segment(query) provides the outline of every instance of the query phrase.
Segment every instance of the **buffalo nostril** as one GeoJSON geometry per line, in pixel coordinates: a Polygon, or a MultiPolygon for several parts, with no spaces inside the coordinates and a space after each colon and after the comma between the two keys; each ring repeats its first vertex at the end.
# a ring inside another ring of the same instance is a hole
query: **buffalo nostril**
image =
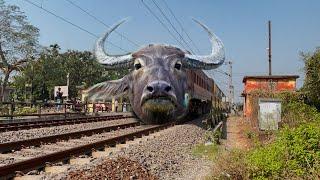
{"type": "Polygon", "coordinates": [[[152,88],[154,87],[148,86],[147,85],[147,89],[149,92],[153,92],[154,89],[152,88]]]}
{"type": "Polygon", "coordinates": [[[165,89],[166,92],[168,92],[172,89],[171,86],[167,86],[165,89]]]}

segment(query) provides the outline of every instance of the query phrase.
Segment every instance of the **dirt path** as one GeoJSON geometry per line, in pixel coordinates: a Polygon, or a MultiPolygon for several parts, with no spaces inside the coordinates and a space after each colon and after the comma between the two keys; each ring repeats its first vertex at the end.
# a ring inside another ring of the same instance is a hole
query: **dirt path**
{"type": "Polygon", "coordinates": [[[244,118],[236,116],[231,116],[233,117],[229,117],[227,121],[227,140],[222,143],[226,146],[226,149],[240,149],[245,150],[249,148],[250,147],[250,143],[247,137],[246,138],[246,133],[248,128],[248,124],[249,123],[245,122],[244,118]]]}

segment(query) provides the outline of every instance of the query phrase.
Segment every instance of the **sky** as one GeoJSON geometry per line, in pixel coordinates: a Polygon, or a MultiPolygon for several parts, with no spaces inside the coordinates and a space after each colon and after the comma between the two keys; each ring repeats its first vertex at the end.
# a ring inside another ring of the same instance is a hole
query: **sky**
{"type": "MultiPolygon", "coordinates": [[[[303,63],[299,55],[300,52],[313,52],[315,48],[320,46],[320,0],[314,0],[303,1],[299,0],[259,0],[163,0],[107,0],[68,0],[33,0],[29,1],[52,12],[87,31],[86,32],[69,24],[24,0],[5,0],[6,3],[18,5],[27,15],[29,22],[40,29],[40,44],[46,46],[56,43],[64,50],[71,49],[92,51],[95,42],[97,37],[107,30],[106,26],[96,20],[100,21],[109,26],[124,18],[129,18],[128,22],[118,28],[118,32],[126,37],[121,37],[115,33],[111,35],[110,41],[122,49],[107,44],[106,49],[111,53],[131,52],[151,43],[162,43],[175,45],[182,47],[175,39],[181,40],[179,36],[162,15],[153,2],[157,4],[186,42],[181,44],[197,54],[209,54],[211,47],[207,34],[191,20],[192,16],[205,24],[223,41],[226,52],[226,61],[233,61],[233,84],[235,88],[235,102],[243,100],[240,96],[243,89],[242,78],[246,75],[266,75],[268,71],[268,59],[267,54],[268,40],[267,23],[270,19],[272,23],[272,74],[277,75],[299,75],[297,89],[303,85],[303,63]],[[165,28],[146,8],[143,1],[164,24],[165,28]],[[93,15],[97,19],[93,18],[70,3],[72,2],[93,15]],[[183,29],[171,14],[167,5],[181,24],[183,29]],[[169,33],[166,27],[174,34],[175,38],[169,33]]],[[[221,88],[226,93],[229,78],[220,71],[228,72],[228,65],[224,65],[210,73],[221,88]]]]}

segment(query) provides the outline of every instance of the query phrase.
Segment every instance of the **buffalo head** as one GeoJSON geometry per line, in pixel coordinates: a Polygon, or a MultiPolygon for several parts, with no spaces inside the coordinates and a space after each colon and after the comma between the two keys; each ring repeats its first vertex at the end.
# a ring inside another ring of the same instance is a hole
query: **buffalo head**
{"type": "Polygon", "coordinates": [[[104,51],[104,43],[109,34],[125,21],[122,21],[114,26],[108,31],[96,42],[95,55],[98,61],[108,69],[113,69],[128,68],[133,70],[129,74],[118,80],[103,82],[95,85],[88,89],[90,99],[103,98],[113,96],[128,95],[132,107],[135,114],[144,122],[148,124],[157,124],[175,120],[186,114],[188,108],[187,87],[186,69],[213,69],[219,67],[224,61],[225,57],[223,44],[205,25],[195,20],[208,34],[210,38],[212,46],[212,51],[210,55],[203,56],[197,55],[193,55],[176,47],[168,45],[148,45],[133,53],[129,53],[124,55],[110,55],[104,51]]]}

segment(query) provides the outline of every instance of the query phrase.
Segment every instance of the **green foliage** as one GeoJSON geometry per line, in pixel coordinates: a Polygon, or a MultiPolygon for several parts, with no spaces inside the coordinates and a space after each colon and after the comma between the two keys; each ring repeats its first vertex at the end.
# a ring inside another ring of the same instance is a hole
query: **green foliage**
{"type": "Polygon", "coordinates": [[[39,30],[28,22],[26,17],[22,11],[17,6],[13,5],[6,5],[3,0],[0,0],[0,63],[0,69],[2,72],[3,79],[1,81],[2,89],[0,93],[0,100],[3,101],[3,89],[5,89],[8,83],[10,75],[13,71],[20,71],[25,64],[27,62],[31,61],[36,54],[38,48],[38,44],[39,30]]]}
{"type": "Polygon", "coordinates": [[[14,84],[17,90],[17,94],[20,100],[23,100],[25,91],[25,84],[32,84],[32,88],[34,100],[52,99],[54,86],[61,86],[67,84],[67,74],[69,73],[69,98],[77,97],[79,87],[86,88],[99,82],[116,79],[120,78],[126,74],[129,70],[109,71],[105,71],[103,66],[102,66],[96,61],[91,53],[87,51],[82,52],[69,50],[63,53],[58,52],[60,49],[58,45],[51,45],[50,48],[45,49],[41,54],[39,59],[29,64],[25,68],[20,75],[14,77],[14,84]]]}
{"type": "Polygon", "coordinates": [[[320,128],[319,123],[311,122],[313,123],[304,124],[296,128],[284,128],[279,134],[275,142],[256,149],[247,155],[247,164],[250,175],[253,179],[262,179],[266,178],[271,179],[276,179],[288,177],[294,177],[305,178],[316,177],[320,171],[320,149],[319,145],[320,133],[320,128]]]}
{"type": "Polygon", "coordinates": [[[10,110],[8,106],[0,106],[0,115],[5,115],[9,114],[9,110],[10,110]]]}
{"type": "Polygon", "coordinates": [[[8,63],[13,63],[31,56],[36,52],[37,48],[39,32],[38,28],[35,27],[28,22],[27,18],[24,13],[25,12],[20,11],[20,8],[14,5],[7,5],[1,0],[0,1],[0,43],[3,54],[4,52],[5,59],[0,59],[8,63]]]}
{"type": "Polygon", "coordinates": [[[29,114],[36,113],[37,112],[37,108],[33,107],[34,108],[28,107],[20,107],[22,108],[17,108],[14,113],[14,115],[29,114]]]}
{"type": "Polygon", "coordinates": [[[310,121],[315,121],[318,119],[320,119],[320,114],[315,107],[310,106],[304,103],[297,101],[293,101],[288,103],[283,103],[282,110],[282,119],[283,123],[291,127],[293,126],[297,126],[303,123],[312,122],[310,121]]]}
{"type": "Polygon", "coordinates": [[[274,142],[263,146],[256,146],[256,148],[247,154],[246,162],[251,178],[256,179],[274,179],[290,177],[309,178],[315,177],[319,175],[320,169],[320,114],[315,107],[310,106],[300,101],[295,97],[284,100],[282,111],[284,124],[284,128],[280,130],[274,142]]]}
{"type": "Polygon", "coordinates": [[[221,135],[221,131],[219,130],[218,130],[214,132],[211,130],[209,130],[205,132],[205,137],[204,137],[206,141],[218,144],[220,144],[220,141],[219,143],[221,135]]]}
{"type": "MultiPolygon", "coordinates": [[[[222,153],[215,161],[215,164],[218,164],[214,171],[214,179],[318,179],[320,176],[320,114],[315,107],[305,104],[304,104],[299,95],[294,94],[292,97],[290,94],[284,93],[276,96],[281,99],[282,99],[283,103],[282,113],[284,117],[282,120],[284,121],[283,127],[275,134],[275,138],[267,144],[264,144],[260,142],[249,151],[234,151],[222,153]]],[[[244,134],[255,142],[257,140],[256,136],[252,131],[248,131],[244,134]]]]}
{"type": "Polygon", "coordinates": [[[318,48],[312,53],[301,53],[301,57],[304,62],[305,65],[304,69],[305,73],[305,77],[304,84],[302,90],[306,93],[309,103],[315,106],[319,109],[320,109],[320,48],[318,48]]]}

